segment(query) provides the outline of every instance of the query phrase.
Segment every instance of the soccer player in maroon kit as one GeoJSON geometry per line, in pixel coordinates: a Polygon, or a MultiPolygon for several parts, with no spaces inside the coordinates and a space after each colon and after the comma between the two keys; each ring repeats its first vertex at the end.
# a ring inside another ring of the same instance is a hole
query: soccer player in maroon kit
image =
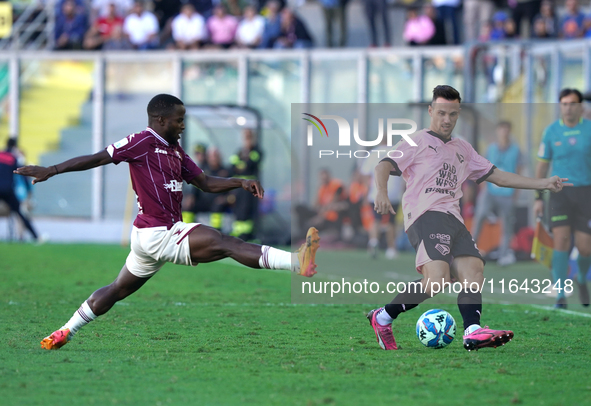
{"type": "Polygon", "coordinates": [[[64,172],[81,171],[112,163],[129,162],[131,177],[139,208],[139,213],[134,223],[131,239],[131,251],[123,267],[114,282],[94,292],[81,306],[64,326],[41,341],[42,349],[58,349],[70,341],[80,328],[111,309],[114,304],[138,290],[167,262],[188,265],[217,261],[229,257],[251,268],[286,269],[311,278],[316,273],[315,254],[319,244],[318,231],[312,227],[308,232],[306,241],[296,254],[265,246],[248,243],[234,237],[224,235],[215,229],[204,225],[183,223],[181,219],[182,185],[184,181],[206,192],[217,193],[243,188],[259,198],[263,197],[264,191],[258,180],[213,177],[205,174],[184,151],[178,143],[184,128],[185,108],[181,100],[171,95],[159,94],[150,101],[147,108],[149,122],[147,130],[126,137],[94,155],[80,156],[50,167],[28,166],[17,169],[14,173],[34,177],[33,183],[41,182],[64,172]]]}

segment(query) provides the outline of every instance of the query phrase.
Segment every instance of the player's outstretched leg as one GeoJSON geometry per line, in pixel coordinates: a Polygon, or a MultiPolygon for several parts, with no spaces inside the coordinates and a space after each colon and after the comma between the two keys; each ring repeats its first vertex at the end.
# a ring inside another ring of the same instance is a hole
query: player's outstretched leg
{"type": "Polygon", "coordinates": [[[189,236],[189,242],[191,253],[191,261],[195,264],[213,262],[229,257],[246,266],[257,269],[263,268],[268,269],[279,269],[288,270],[309,277],[313,276],[316,272],[315,255],[319,245],[318,231],[313,227],[308,230],[306,241],[297,252],[292,253],[264,245],[253,244],[245,242],[235,237],[225,235],[210,227],[202,225],[193,230],[189,236]]]}
{"type": "Polygon", "coordinates": [[[383,350],[394,350],[398,349],[393,333],[392,326],[393,321],[401,313],[412,309],[431,296],[423,292],[421,279],[408,283],[404,293],[400,293],[393,299],[391,303],[377,309],[371,310],[367,315],[370,324],[374,330],[378,343],[383,350]]]}
{"type": "Polygon", "coordinates": [[[52,350],[59,349],[70,341],[80,328],[92,321],[97,317],[107,312],[116,302],[125,298],[139,289],[150,278],[139,278],[129,272],[126,266],[124,266],[115,281],[109,285],[99,289],[92,294],[79,308],[65,325],[41,341],[41,347],[48,350],[52,350]]]}

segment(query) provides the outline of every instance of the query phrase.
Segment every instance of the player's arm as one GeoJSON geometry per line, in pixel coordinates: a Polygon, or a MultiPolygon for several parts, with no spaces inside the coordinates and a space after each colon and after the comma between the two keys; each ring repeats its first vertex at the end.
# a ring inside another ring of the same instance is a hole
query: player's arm
{"type": "Polygon", "coordinates": [[[502,171],[497,168],[495,168],[492,174],[486,178],[486,180],[500,187],[507,187],[519,189],[526,189],[549,190],[553,192],[559,192],[565,186],[572,186],[572,183],[564,183],[569,179],[555,176],[548,178],[531,178],[509,172],[502,171]]]}
{"type": "MultiPolygon", "coordinates": [[[[544,207],[543,196],[541,191],[536,191],[536,200],[533,206],[533,212],[536,217],[543,217],[544,207]]],[[[549,169],[550,163],[546,161],[539,160],[536,166],[535,173],[536,178],[545,178],[547,175],[549,169]]]]}
{"type": "Polygon", "coordinates": [[[387,213],[395,214],[395,212],[388,197],[387,182],[392,171],[395,171],[395,167],[391,160],[383,160],[376,166],[374,171],[375,175],[375,180],[377,192],[374,204],[374,210],[380,214],[389,214],[387,213]]]}
{"type": "Polygon", "coordinates": [[[205,192],[212,193],[221,193],[240,188],[242,188],[252,193],[256,197],[263,198],[264,194],[264,191],[258,180],[254,180],[235,178],[225,178],[206,175],[206,174],[202,172],[189,183],[205,192]]]}
{"type": "Polygon", "coordinates": [[[76,171],[83,171],[114,162],[106,149],[94,154],[76,157],[56,165],[53,165],[49,167],[35,166],[34,165],[22,167],[14,171],[14,173],[35,178],[32,181],[33,184],[42,182],[58,174],[76,171]]]}

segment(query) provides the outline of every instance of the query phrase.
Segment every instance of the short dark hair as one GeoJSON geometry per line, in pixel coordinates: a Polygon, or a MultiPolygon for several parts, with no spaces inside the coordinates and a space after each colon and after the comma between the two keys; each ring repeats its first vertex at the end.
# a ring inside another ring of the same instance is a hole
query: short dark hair
{"type": "Polygon", "coordinates": [[[448,85],[437,85],[433,90],[433,94],[432,103],[438,98],[442,98],[446,100],[452,101],[456,100],[461,101],[460,93],[454,88],[448,85]]]}
{"type": "Polygon", "coordinates": [[[559,101],[563,98],[572,94],[574,94],[578,96],[579,102],[583,102],[583,97],[582,93],[578,90],[573,88],[565,88],[560,91],[559,95],[558,100],[559,101]]]}
{"type": "Polygon", "coordinates": [[[512,123],[506,120],[502,120],[497,123],[497,127],[508,127],[510,130],[512,127],[512,123]]]}
{"type": "Polygon", "coordinates": [[[17,145],[17,139],[14,137],[9,137],[6,144],[6,149],[9,151],[16,147],[17,145]]]}
{"type": "Polygon", "coordinates": [[[147,109],[147,113],[149,117],[164,117],[168,116],[173,113],[174,107],[177,105],[185,105],[182,101],[176,97],[168,94],[158,94],[152,98],[148,104],[147,109]]]}

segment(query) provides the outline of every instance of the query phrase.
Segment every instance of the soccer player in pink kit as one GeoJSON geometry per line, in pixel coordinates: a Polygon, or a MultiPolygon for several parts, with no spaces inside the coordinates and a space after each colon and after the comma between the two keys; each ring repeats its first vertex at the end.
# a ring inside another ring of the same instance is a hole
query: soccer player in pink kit
{"type": "Polygon", "coordinates": [[[154,97],[149,103],[147,109],[149,125],[146,130],[128,136],[93,155],[77,157],[50,167],[27,166],[17,169],[15,173],[35,178],[32,183],[41,182],[61,173],[86,170],[111,163],[129,162],[130,173],[140,212],[135,220],[131,238],[131,251],[123,267],[114,282],[94,292],[81,306],[64,326],[41,341],[42,349],[58,349],[71,340],[81,327],[110,310],[113,305],[136,291],[168,261],[177,264],[194,265],[215,261],[228,257],[251,268],[286,269],[310,277],[316,273],[315,256],[319,240],[317,229],[312,228],[308,231],[307,240],[295,254],[266,246],[247,243],[234,237],[223,235],[215,229],[198,223],[186,224],[181,221],[182,185],[184,181],[206,192],[219,193],[242,187],[261,199],[264,193],[259,181],[234,178],[221,178],[206,175],[177,144],[184,129],[185,108],[181,100],[171,95],[162,94],[154,97]]]}
{"type": "Polygon", "coordinates": [[[397,350],[391,323],[403,312],[410,310],[436,293],[431,290],[431,282],[450,282],[452,276],[467,287],[478,285],[479,289],[466,289],[458,294],[457,302],[464,324],[464,347],[469,350],[503,345],[513,338],[513,332],[508,330],[494,330],[481,326],[482,298],[480,291],[483,281],[484,261],[462,219],[459,205],[462,183],[468,179],[481,183],[486,180],[498,186],[525,189],[546,189],[556,192],[571,184],[564,183],[567,179],[556,176],[544,179],[529,178],[512,173],[500,171],[486,159],[479,155],[467,141],[451,136],[459,116],[461,99],[459,92],[450,86],[439,85],[433,91],[433,99],[428,111],[431,118],[430,128],[415,132],[411,137],[418,146],[412,146],[403,139],[393,148],[403,153],[402,157],[394,159],[385,158],[375,167],[375,176],[378,192],[373,209],[382,214],[395,213],[387,196],[387,180],[390,175],[403,177],[407,185],[402,201],[405,229],[416,252],[416,269],[424,276],[420,280],[407,284],[407,289],[396,296],[391,303],[369,312],[367,316],[374,330],[379,344],[385,350],[397,350]]]}

